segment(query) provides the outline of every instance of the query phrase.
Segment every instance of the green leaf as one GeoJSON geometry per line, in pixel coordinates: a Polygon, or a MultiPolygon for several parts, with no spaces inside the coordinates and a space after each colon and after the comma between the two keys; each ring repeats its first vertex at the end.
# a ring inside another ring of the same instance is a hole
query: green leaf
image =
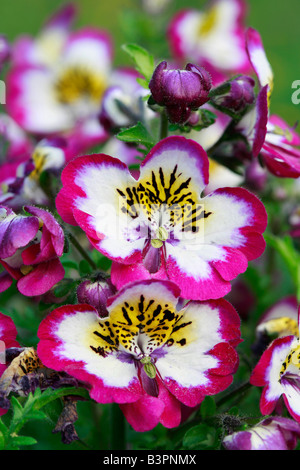
{"type": "MultiPolygon", "coordinates": [[[[136,80],[143,88],[148,89],[149,89],[148,82],[146,79],[142,78],[137,78],[136,80]]],[[[145,101],[149,98],[149,95],[148,95],[143,98],[144,102],[145,101]]]]}
{"type": "Polygon", "coordinates": [[[154,69],[154,58],[147,50],[136,44],[126,44],[121,47],[133,60],[135,63],[136,68],[145,78],[149,82],[152,76],[154,69]]]}
{"type": "Polygon", "coordinates": [[[202,419],[204,420],[207,418],[214,416],[216,412],[216,405],[213,397],[207,396],[201,405],[200,412],[202,419]]]}
{"type": "Polygon", "coordinates": [[[64,279],[58,283],[54,288],[53,290],[55,297],[60,298],[66,296],[74,286],[74,281],[70,279],[64,279]]]}
{"type": "Polygon", "coordinates": [[[14,429],[14,428],[18,422],[22,419],[23,415],[23,408],[16,397],[12,396],[11,399],[11,404],[13,412],[13,415],[10,426],[10,429],[14,429]]]}
{"type": "MultiPolygon", "coordinates": [[[[17,399],[17,398],[12,395],[11,402],[13,413],[9,429],[8,443],[8,447],[16,445],[14,439],[18,434],[24,425],[29,421],[46,419],[46,415],[40,409],[57,399],[69,395],[74,395],[86,398],[89,396],[87,390],[75,387],[65,387],[55,390],[49,388],[43,392],[38,388],[34,392],[29,394],[23,406],[17,399]]],[[[25,446],[30,444],[21,444],[25,446]]]]}
{"type": "Polygon", "coordinates": [[[69,260],[63,260],[62,263],[63,267],[69,269],[73,269],[78,270],[78,266],[76,262],[69,260]]]}
{"type": "Polygon", "coordinates": [[[230,91],[231,87],[231,85],[230,81],[228,81],[223,83],[219,86],[210,90],[209,95],[210,97],[214,97],[226,94],[230,91]]]}
{"type": "Polygon", "coordinates": [[[286,264],[296,288],[298,301],[300,301],[300,256],[293,243],[293,239],[287,235],[280,238],[270,234],[265,234],[265,238],[269,246],[273,247],[280,255],[286,264]]]}
{"type": "Polygon", "coordinates": [[[153,137],[141,122],[138,122],[136,125],[130,128],[124,129],[119,132],[116,137],[120,140],[126,142],[135,143],[143,145],[148,148],[152,148],[156,143],[153,137]]]}
{"type": "Polygon", "coordinates": [[[38,442],[35,439],[29,436],[12,436],[12,447],[27,446],[34,445],[38,442]]]}
{"type": "Polygon", "coordinates": [[[212,448],[215,443],[216,433],[215,429],[203,423],[195,426],[188,430],[184,437],[183,442],[183,447],[190,449],[197,447],[208,448],[212,448]]]}
{"type": "Polygon", "coordinates": [[[34,410],[39,410],[51,402],[59,398],[69,395],[75,395],[80,396],[84,398],[88,398],[89,396],[87,390],[81,388],[73,387],[66,387],[55,390],[49,388],[39,395],[37,400],[34,401],[34,407],[33,405],[34,410]]]}
{"type": "Polygon", "coordinates": [[[2,421],[0,418],[0,450],[2,450],[6,447],[5,446],[6,439],[9,433],[8,434],[8,429],[2,421]]]}
{"type": "Polygon", "coordinates": [[[91,267],[87,260],[84,260],[84,259],[80,261],[79,266],[79,272],[82,277],[86,275],[91,273],[92,271],[91,267]]]}

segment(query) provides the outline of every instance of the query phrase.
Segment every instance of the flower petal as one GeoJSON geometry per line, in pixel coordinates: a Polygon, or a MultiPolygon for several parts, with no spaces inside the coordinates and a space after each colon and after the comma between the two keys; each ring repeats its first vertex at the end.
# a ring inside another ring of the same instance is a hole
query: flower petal
{"type": "Polygon", "coordinates": [[[274,77],[272,69],[266,55],[260,34],[254,28],[249,28],[247,32],[246,40],[247,50],[248,56],[251,63],[259,80],[260,86],[264,88],[267,84],[271,93],[273,87],[273,81],[274,77]]]}
{"type": "Polygon", "coordinates": [[[91,397],[102,403],[128,403],[136,401],[140,398],[142,391],[133,362],[128,362],[118,358],[117,354],[112,353],[105,357],[97,352],[97,337],[93,332],[97,330],[100,318],[95,309],[88,305],[74,305],[60,307],[53,311],[41,324],[38,331],[39,342],[37,351],[40,358],[45,365],[56,370],[63,370],[78,379],[91,385],[91,397]]]}
{"type": "Polygon", "coordinates": [[[34,239],[39,229],[39,222],[37,217],[27,217],[19,215],[12,214],[10,216],[8,212],[8,216],[1,221],[0,226],[0,258],[5,259],[10,257],[14,255],[19,248],[24,247],[34,239]]]}
{"type": "Polygon", "coordinates": [[[206,395],[215,394],[225,389],[232,382],[232,375],[236,370],[238,362],[238,357],[232,346],[236,346],[240,341],[240,319],[234,309],[225,299],[215,301],[203,302],[190,301],[181,312],[182,316],[175,326],[168,342],[162,349],[166,353],[157,359],[156,366],[166,386],[174,396],[184,404],[193,407],[200,403],[206,395]]]}
{"type": "Polygon", "coordinates": [[[249,64],[244,45],[244,28],[243,24],[246,11],[246,7],[244,2],[240,0],[218,0],[206,11],[200,11],[188,9],[183,10],[176,14],[169,27],[168,35],[173,54],[177,57],[184,58],[195,61],[200,65],[206,62],[211,65],[217,70],[226,71],[232,70],[240,73],[245,72],[249,69],[249,64]]]}
{"type": "Polygon", "coordinates": [[[53,78],[52,72],[46,68],[41,66],[20,66],[11,69],[7,78],[7,108],[9,113],[18,124],[26,130],[33,133],[44,134],[53,133],[67,130],[72,127],[74,123],[74,119],[70,112],[62,105],[58,101],[55,96],[53,78]]]}
{"type": "Polygon", "coordinates": [[[137,401],[133,403],[120,405],[120,407],[124,414],[127,420],[137,432],[143,432],[151,430],[160,423],[167,428],[177,427],[180,423],[181,419],[181,409],[180,402],[173,396],[170,393],[165,387],[162,382],[158,378],[159,386],[159,393],[158,397],[151,397],[145,394],[137,401]]]}
{"type": "Polygon", "coordinates": [[[177,172],[180,176],[180,180],[187,180],[192,179],[191,184],[191,190],[196,192],[199,196],[208,183],[208,179],[209,163],[207,155],[203,148],[199,144],[193,140],[178,136],[171,136],[157,143],[141,164],[141,172],[139,182],[146,180],[151,182],[153,172],[157,169],[162,169],[163,175],[159,174],[159,176],[155,174],[157,183],[159,187],[167,187],[168,184],[171,184],[171,176],[176,168],[177,172]]]}
{"type": "Polygon", "coordinates": [[[56,202],[58,212],[65,221],[74,225],[79,225],[86,233],[95,247],[107,256],[116,260],[121,259],[123,263],[133,262],[140,258],[144,240],[140,240],[140,236],[135,234],[135,227],[130,227],[127,214],[122,213],[121,208],[122,197],[120,193],[130,191],[135,181],[125,164],[119,160],[103,154],[94,154],[94,155],[79,157],[68,164],[62,173],[62,181],[64,186],[58,195],[56,202]]]}
{"type": "Polygon", "coordinates": [[[38,264],[33,270],[26,275],[20,278],[17,283],[18,290],[25,296],[34,296],[41,295],[49,291],[52,287],[63,279],[65,272],[63,267],[58,258],[38,264]]]}
{"type": "Polygon", "coordinates": [[[65,46],[63,55],[64,59],[64,66],[79,66],[91,68],[93,70],[98,71],[106,77],[110,71],[113,52],[112,45],[112,40],[106,31],[99,30],[95,28],[88,27],[79,30],[70,34],[65,46]]]}

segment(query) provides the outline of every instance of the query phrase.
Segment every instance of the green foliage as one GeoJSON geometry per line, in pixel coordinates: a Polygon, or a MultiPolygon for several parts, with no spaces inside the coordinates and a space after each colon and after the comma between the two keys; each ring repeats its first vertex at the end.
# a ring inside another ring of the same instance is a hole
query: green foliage
{"type": "Polygon", "coordinates": [[[279,237],[270,234],[266,234],[265,238],[268,244],[277,251],[285,263],[287,267],[294,284],[297,295],[298,300],[300,303],[300,254],[296,249],[292,238],[287,235],[279,238],[279,237]]]}
{"type": "Polygon", "coordinates": [[[189,450],[212,450],[219,447],[219,440],[217,431],[215,427],[211,427],[204,423],[202,423],[189,429],[185,435],[183,441],[183,448],[189,450]]]}
{"type": "Polygon", "coordinates": [[[42,409],[52,402],[65,396],[75,395],[80,397],[87,398],[88,394],[86,390],[75,387],[66,387],[55,390],[49,388],[43,392],[38,388],[36,389],[34,393],[29,393],[28,397],[24,401],[13,396],[11,398],[12,416],[9,425],[6,426],[2,420],[0,420],[0,450],[16,450],[26,446],[36,445],[37,441],[33,438],[29,436],[23,436],[19,434],[22,429],[28,422],[37,420],[40,421],[48,418],[42,409]]]}
{"type": "Polygon", "coordinates": [[[138,72],[139,72],[144,76],[145,80],[140,80],[138,82],[147,88],[149,82],[152,76],[154,69],[154,57],[147,50],[140,46],[136,44],[126,44],[121,47],[133,60],[136,68],[138,72]]]}
{"type": "Polygon", "coordinates": [[[134,143],[144,146],[148,151],[154,146],[156,142],[154,138],[142,123],[138,122],[137,124],[130,128],[121,130],[116,137],[123,142],[134,143]]]}

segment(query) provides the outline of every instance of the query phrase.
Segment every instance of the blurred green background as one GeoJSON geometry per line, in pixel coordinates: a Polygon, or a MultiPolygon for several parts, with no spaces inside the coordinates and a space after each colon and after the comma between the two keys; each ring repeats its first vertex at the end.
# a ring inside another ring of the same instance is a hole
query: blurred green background
{"type": "MultiPolygon", "coordinates": [[[[246,23],[259,30],[263,38],[267,53],[275,73],[275,87],[272,102],[272,112],[279,114],[292,125],[299,119],[300,104],[295,106],[291,101],[293,81],[300,79],[300,30],[299,26],[300,8],[300,0],[248,0],[249,11],[246,23]]],[[[73,0],[78,6],[79,12],[76,27],[91,25],[106,29],[111,32],[115,43],[115,65],[127,63],[129,59],[120,47],[125,42],[132,41],[140,41],[144,47],[153,44],[151,53],[155,54],[168,55],[168,47],[163,35],[164,27],[177,9],[192,7],[201,8],[205,4],[205,0],[172,0],[163,15],[142,17],[142,0],[73,0]]],[[[58,0],[1,0],[0,27],[0,32],[6,34],[11,41],[21,34],[36,34],[47,17],[65,2],[58,0]]]]}

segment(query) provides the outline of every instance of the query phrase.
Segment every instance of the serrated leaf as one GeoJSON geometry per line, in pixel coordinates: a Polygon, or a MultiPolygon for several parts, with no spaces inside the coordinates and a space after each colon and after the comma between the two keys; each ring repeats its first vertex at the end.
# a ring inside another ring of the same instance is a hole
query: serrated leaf
{"type": "Polygon", "coordinates": [[[149,82],[151,78],[154,70],[154,58],[147,50],[140,46],[136,44],[126,44],[122,46],[123,50],[134,60],[136,68],[145,78],[149,82]]]}
{"type": "Polygon", "coordinates": [[[37,443],[36,439],[33,438],[29,436],[12,436],[12,446],[14,447],[35,445],[37,443]]]}
{"type": "Polygon", "coordinates": [[[12,426],[14,422],[17,421],[22,418],[23,412],[23,408],[21,404],[19,402],[16,397],[12,396],[11,399],[11,404],[13,411],[13,417],[11,423],[12,426]]]}

